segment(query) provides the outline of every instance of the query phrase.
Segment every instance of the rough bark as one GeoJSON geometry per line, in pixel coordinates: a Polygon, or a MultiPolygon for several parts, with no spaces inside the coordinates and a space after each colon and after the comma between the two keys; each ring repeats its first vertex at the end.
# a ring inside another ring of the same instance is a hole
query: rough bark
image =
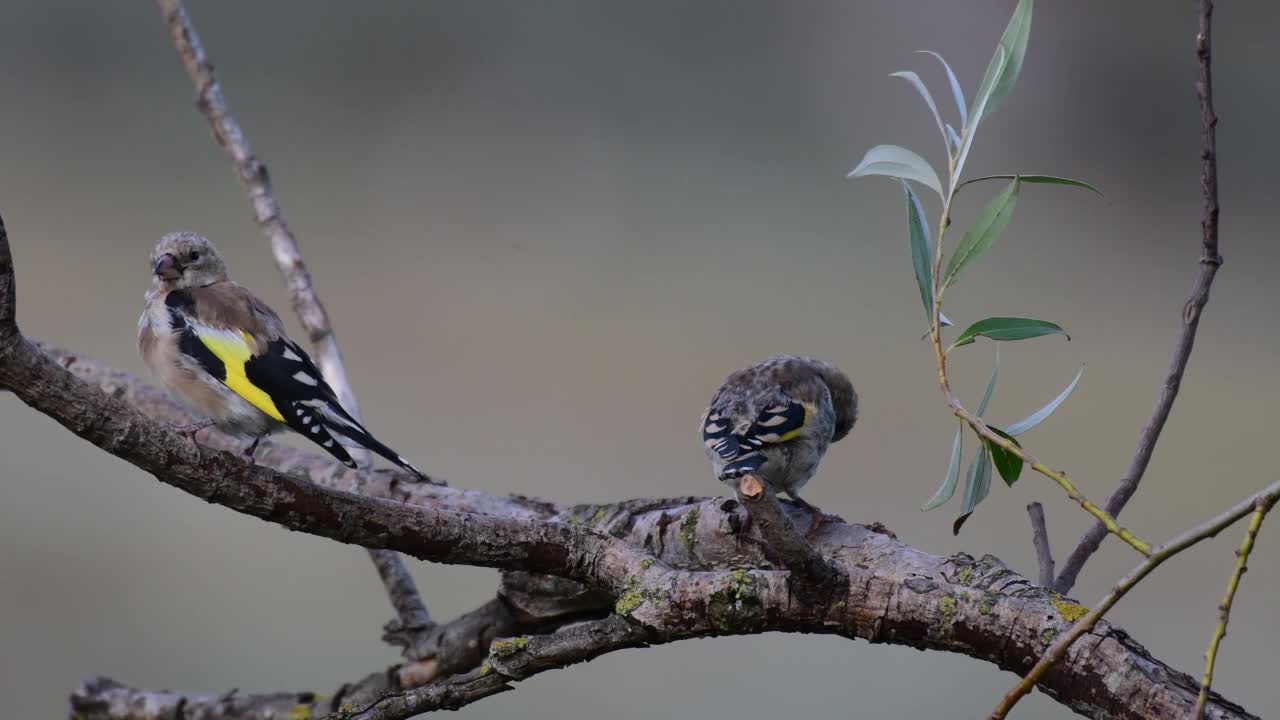
{"type": "MultiPolygon", "coordinates": [[[[787,571],[772,569],[739,501],[728,499],[633,500],[613,505],[563,507],[531,498],[505,498],[424,483],[407,492],[392,472],[306,473],[321,461],[302,452],[273,448],[263,461],[287,465],[288,469],[248,463],[242,456],[194,444],[139,410],[156,408],[171,416],[175,408],[137,379],[66,353],[50,354],[21,335],[15,323],[13,265],[8,239],[0,222],[0,387],[87,441],[195,497],[292,529],[374,549],[394,550],[425,560],[560,576],[584,584],[613,600],[613,615],[583,623],[565,622],[549,633],[489,644],[489,665],[404,692],[397,672],[378,673],[335,694],[337,709],[350,717],[389,720],[436,708],[457,707],[506,688],[508,682],[625,647],[697,637],[775,631],[820,633],[961,653],[1018,673],[1028,668],[1082,608],[1051,595],[990,557],[938,557],[909,547],[883,531],[828,519],[809,537],[809,546],[845,579],[841,602],[815,602],[795,593],[787,571]],[[340,482],[354,490],[404,494],[401,502],[335,489],[340,482]]],[[[1101,622],[1040,680],[1040,689],[1079,713],[1106,718],[1160,718],[1182,716],[1194,705],[1199,683],[1159,662],[1120,629],[1101,622]]],[[[303,694],[234,697],[143,692],[101,679],[84,685],[71,700],[84,720],[216,717],[269,718],[280,714],[246,714],[256,705],[300,704],[313,715],[333,711],[303,694]],[[237,715],[218,709],[234,698],[237,715]]],[[[1214,694],[1207,717],[1253,717],[1214,694]]],[[[806,511],[788,505],[786,512],[805,523],[811,520],[806,511]]]]}
{"type": "MultiPolygon", "coordinates": [[[[695,637],[772,631],[819,632],[965,654],[1015,672],[1024,671],[1080,610],[1079,605],[1055,597],[991,558],[939,557],[912,548],[882,532],[834,521],[824,524],[809,538],[813,547],[848,577],[847,599],[815,617],[812,604],[792,594],[786,573],[772,569],[737,500],[720,498],[632,500],[612,505],[564,506],[521,496],[505,498],[444,486],[399,483],[395,471],[334,471],[329,460],[290,448],[272,447],[261,458],[268,466],[251,467],[234,455],[210,451],[223,441],[211,432],[200,457],[188,442],[133,410],[132,401],[161,417],[181,421],[181,412],[159,392],[128,375],[60,350],[48,355],[23,339],[0,363],[0,384],[86,439],[198,497],[286,526],[339,540],[389,548],[424,559],[556,574],[581,581],[610,596],[617,614],[645,633],[624,643],[594,647],[595,655],[623,647],[695,637]],[[380,495],[410,504],[338,491],[339,487],[380,495]],[[318,468],[314,483],[303,478],[308,468],[318,468]],[[96,378],[100,388],[77,379],[96,378]]],[[[1155,659],[1119,628],[1103,623],[1074,646],[1067,659],[1047,674],[1040,688],[1077,712],[1095,717],[1152,718],[1178,716],[1193,705],[1199,684],[1155,659]]],[[[491,664],[489,674],[454,677],[408,692],[446,707],[494,692],[520,675],[507,676],[491,664]]],[[[86,684],[75,696],[77,707],[100,708],[103,693],[127,694],[138,707],[173,707],[185,697],[189,718],[197,702],[216,702],[221,696],[157,695],[98,682],[86,684]]],[[[334,695],[339,698],[405,697],[395,673],[379,673],[334,695]]],[[[1251,717],[1244,710],[1215,696],[1209,717],[1251,717]]],[[[499,643],[488,650],[514,658],[532,644],[499,643]]],[[[148,719],[146,714],[116,714],[105,708],[84,718],[148,719]]],[[[806,511],[787,504],[786,510],[801,527],[810,522],[806,511]]],[[[579,616],[599,616],[599,603],[585,602],[579,616]]],[[[297,694],[265,699],[277,704],[297,694]]],[[[333,710],[318,703],[316,715],[333,710]]]]}

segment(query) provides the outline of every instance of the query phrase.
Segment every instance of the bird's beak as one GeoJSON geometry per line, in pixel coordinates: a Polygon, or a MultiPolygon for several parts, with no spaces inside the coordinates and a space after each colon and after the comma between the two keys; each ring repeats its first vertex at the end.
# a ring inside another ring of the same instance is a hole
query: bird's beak
{"type": "Polygon", "coordinates": [[[166,253],[160,256],[157,260],[153,268],[153,274],[158,277],[167,281],[171,281],[179,279],[183,273],[183,268],[178,262],[174,255],[166,253]]]}

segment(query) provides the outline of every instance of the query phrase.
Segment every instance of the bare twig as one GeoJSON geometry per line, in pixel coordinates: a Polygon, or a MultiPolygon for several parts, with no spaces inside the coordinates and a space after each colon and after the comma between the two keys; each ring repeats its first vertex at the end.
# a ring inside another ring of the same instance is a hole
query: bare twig
{"type": "MultiPolygon", "coordinates": [[[[349,413],[359,420],[357,400],[349,382],[329,316],[319,298],[295,238],[289,229],[274,194],[265,165],[252,153],[248,141],[230,109],[188,14],[181,0],[158,0],[173,44],[197,91],[199,108],[208,120],[215,137],[228,154],[250,197],[258,224],[269,240],[275,262],[288,288],[294,309],[310,340],[317,363],[325,379],[349,413]]],[[[425,604],[401,558],[379,550],[371,550],[370,554],[398,617],[397,627],[414,641],[405,646],[406,658],[421,659],[414,654],[422,633],[430,629],[430,620],[425,604]]],[[[351,448],[349,452],[358,463],[368,464],[370,453],[360,448],[351,448]]]]}
{"type": "Polygon", "coordinates": [[[1194,713],[1195,720],[1201,720],[1204,716],[1212,683],[1217,654],[1222,640],[1225,636],[1232,606],[1241,578],[1247,569],[1247,562],[1266,514],[1272,509],[1275,498],[1261,499],[1257,502],[1242,543],[1236,553],[1237,559],[1223,599],[1219,606],[1219,618],[1205,655],[1206,665],[1194,713]]]}
{"type": "Polygon", "coordinates": [[[1051,552],[1043,507],[1040,502],[1032,502],[1026,505],[1033,531],[1033,542],[1037,556],[1039,572],[1039,583],[1042,587],[1051,588],[1054,580],[1054,560],[1051,552]]]}
{"type": "Polygon", "coordinates": [[[1203,540],[1214,537],[1224,529],[1264,505],[1269,509],[1280,497],[1280,480],[1217,516],[1154,548],[1150,556],[1117,583],[1095,608],[1085,615],[1065,633],[1061,634],[1020,682],[1005,695],[990,716],[991,720],[1003,719],[1017,702],[1031,690],[1053,664],[1064,655],[1076,640],[1091,630],[1106,613],[1132,588],[1166,560],[1203,540]]]}
{"type": "MultiPolygon", "coordinates": [[[[1135,492],[1147,468],[1153,452],[1177,396],[1194,344],[1202,312],[1209,299],[1211,285],[1223,261],[1219,251],[1218,227],[1219,217],[1216,147],[1217,116],[1213,104],[1211,64],[1211,28],[1213,0],[1201,0],[1197,53],[1200,65],[1199,78],[1196,86],[1199,99],[1202,136],[1202,162],[1201,185],[1203,200],[1201,224],[1202,234],[1201,251],[1194,283],[1182,313],[1182,325],[1164,381],[1151,415],[1140,434],[1135,453],[1123,477],[1104,505],[1106,510],[1113,517],[1119,514],[1135,492]]],[[[1064,594],[1070,591],[1085,563],[1096,552],[1108,530],[1098,523],[1088,529],[1066,560],[1056,583],[1056,589],[1064,594]]]]}

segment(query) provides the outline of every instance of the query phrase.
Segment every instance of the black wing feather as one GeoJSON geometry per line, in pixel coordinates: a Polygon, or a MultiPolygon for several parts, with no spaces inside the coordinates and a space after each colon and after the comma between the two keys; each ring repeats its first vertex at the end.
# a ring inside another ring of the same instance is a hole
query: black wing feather
{"type": "Polygon", "coordinates": [[[290,428],[312,440],[349,467],[355,468],[356,464],[334,436],[339,435],[379,455],[424,479],[425,475],[388,447],[376,439],[354,418],[347,412],[310,357],[298,345],[284,338],[270,342],[265,353],[250,359],[245,366],[246,377],[270,396],[280,410],[290,428]]]}

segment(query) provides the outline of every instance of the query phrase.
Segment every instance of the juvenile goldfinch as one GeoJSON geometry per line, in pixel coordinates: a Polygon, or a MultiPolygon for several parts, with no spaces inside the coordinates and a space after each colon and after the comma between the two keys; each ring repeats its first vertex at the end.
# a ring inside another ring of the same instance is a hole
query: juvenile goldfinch
{"type": "Polygon", "coordinates": [[[309,439],[351,468],[357,467],[344,445],[367,449],[425,480],[426,476],[393,450],[377,440],[342,407],[336,396],[306,352],[288,338],[279,316],[248,290],[229,279],[226,264],[210,241],[194,232],[176,232],[163,235],[151,254],[152,281],[139,322],[138,346],[145,361],[159,381],[197,414],[211,420],[195,427],[214,425],[226,433],[254,438],[244,454],[251,456],[263,436],[287,427],[309,439]]]}
{"type": "Polygon", "coordinates": [[[830,443],[846,437],[857,419],[857,396],[847,376],[832,364],[810,357],[778,355],[731,374],[716,392],[702,418],[701,428],[705,449],[718,479],[734,488],[745,475],[753,475],[767,481],[776,492],[784,492],[809,509],[815,509],[797,494],[815,473],[830,443]]]}

